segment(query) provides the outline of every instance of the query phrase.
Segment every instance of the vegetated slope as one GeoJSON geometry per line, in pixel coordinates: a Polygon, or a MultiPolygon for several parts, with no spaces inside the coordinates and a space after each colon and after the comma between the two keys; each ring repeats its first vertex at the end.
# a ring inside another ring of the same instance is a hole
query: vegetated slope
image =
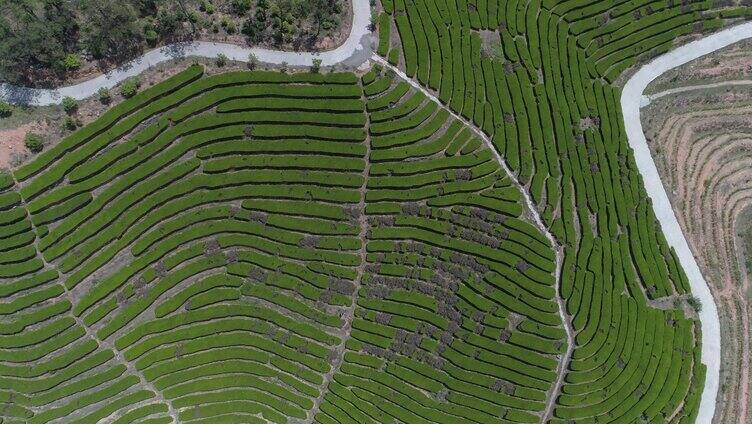
{"type": "Polygon", "coordinates": [[[237,72],[205,77],[196,65],[122,103],[3,180],[1,217],[3,312],[7,318],[0,341],[3,422],[288,422],[315,418],[319,421],[488,422],[537,421],[556,377],[557,357],[567,347],[554,291],[555,252],[525,214],[521,194],[486,147],[469,128],[407,84],[377,68],[361,79],[349,73],[287,75],[273,72],[237,72]]]}
{"type": "MultiPolygon", "coordinates": [[[[116,106],[0,183],[0,255],[4,320],[0,340],[3,422],[283,422],[314,419],[319,422],[540,422],[551,398],[557,402],[551,421],[691,421],[701,392],[704,368],[699,362],[698,325],[679,310],[655,310],[645,301],[687,292],[687,283],[657,228],[620,128],[615,89],[597,77],[601,71],[613,76],[631,63],[615,57],[629,51],[619,37],[586,54],[565,2],[551,8],[483,3],[471,7],[413,2],[391,5],[404,46],[407,72],[437,90],[444,102],[487,132],[539,207],[544,221],[565,249],[560,293],[555,292],[556,252],[532,221],[520,191],[473,131],[392,74],[377,68],[365,76],[243,72],[204,77],[196,66],[116,106]],[[481,57],[481,39],[473,28],[499,28],[498,13],[511,17],[500,30],[507,62],[481,57]],[[566,336],[555,300],[564,296],[577,335],[572,361],[566,361],[566,336]],[[409,33],[431,40],[432,48],[416,48],[405,36],[409,33]],[[560,364],[566,368],[561,395],[554,390],[560,364]],[[445,32],[441,50],[431,28],[445,32]]],[[[581,37],[626,23],[626,28],[641,30],[612,11],[606,25],[580,20],[581,37]]],[[[682,23],[667,39],[690,29],[682,23]]]]}
{"type": "Polygon", "coordinates": [[[421,93],[411,93],[406,82],[396,80],[389,74],[380,76],[372,71],[364,77],[369,115],[370,156],[365,211],[368,221],[367,255],[351,335],[340,371],[333,377],[316,422],[436,422],[537,422],[545,405],[546,395],[556,378],[557,356],[566,348],[565,335],[554,298],[555,254],[548,241],[523,215],[522,195],[475,134],[421,93]]]}
{"type": "MultiPolygon", "coordinates": [[[[718,417],[721,422],[747,422],[749,411],[749,310],[750,276],[749,214],[752,198],[750,144],[752,140],[749,118],[752,111],[749,103],[750,93],[749,87],[720,87],[713,90],[698,90],[661,97],[642,110],[646,131],[658,168],[667,187],[673,194],[672,204],[693,251],[699,252],[698,263],[711,286],[718,306],[723,340],[719,402],[722,407],[718,417]]],[[[694,66],[693,71],[700,73],[704,68],[694,66]]]]}
{"type": "Polygon", "coordinates": [[[415,0],[382,0],[379,53],[435,94],[447,105],[487,133],[530,193],[548,227],[565,249],[560,290],[575,325],[576,344],[551,421],[555,422],[580,421],[618,422],[655,421],[692,422],[702,390],[705,368],[699,361],[699,325],[678,309],[656,310],[648,300],[671,304],[673,299],[688,293],[688,285],[674,255],[661,235],[623,132],[618,105],[619,89],[612,84],[623,71],[645,59],[671,49],[678,37],[723,26],[722,12],[711,10],[711,2],[515,2],[473,1],[456,3],[415,0]]]}

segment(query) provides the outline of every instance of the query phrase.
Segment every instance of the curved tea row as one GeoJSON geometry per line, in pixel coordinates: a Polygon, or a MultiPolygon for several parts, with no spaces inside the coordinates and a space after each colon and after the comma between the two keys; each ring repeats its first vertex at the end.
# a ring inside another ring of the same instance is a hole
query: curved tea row
{"type": "Polygon", "coordinates": [[[689,293],[689,285],[675,254],[662,236],[625,136],[619,111],[617,80],[621,72],[648,57],[671,49],[677,38],[721,27],[731,16],[727,10],[715,10],[708,2],[535,2],[531,3],[474,1],[462,6],[419,0],[382,1],[379,53],[487,134],[532,197],[544,222],[565,249],[560,289],[577,335],[571,361],[565,365],[564,384],[560,393],[553,393],[556,403],[550,422],[631,422],[642,421],[694,422],[703,386],[705,367],[700,361],[700,327],[696,318],[687,317],[679,306],[656,310],[651,304],[679,305],[689,293]]]}

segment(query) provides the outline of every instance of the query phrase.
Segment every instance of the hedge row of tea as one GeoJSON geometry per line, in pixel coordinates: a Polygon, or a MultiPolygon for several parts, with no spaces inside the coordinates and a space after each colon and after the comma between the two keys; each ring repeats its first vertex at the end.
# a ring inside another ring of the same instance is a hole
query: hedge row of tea
{"type": "Polygon", "coordinates": [[[700,341],[699,326],[679,310],[656,310],[646,300],[688,294],[688,281],[661,234],[624,134],[619,106],[618,76],[627,68],[670,49],[680,37],[716,28],[727,18],[743,14],[726,10],[713,10],[713,2],[647,2],[517,1],[461,0],[457,1],[381,0],[379,53],[437,96],[445,106],[463,116],[486,133],[529,192],[545,223],[565,250],[560,289],[576,332],[575,348],[551,422],[635,422],[640,421],[693,422],[704,380],[704,367],[699,361],[700,341]]]}
{"type": "Polygon", "coordinates": [[[315,421],[321,423],[365,422],[446,423],[469,422],[497,423],[512,422],[538,422],[550,387],[556,378],[557,357],[565,348],[565,335],[554,298],[555,255],[547,239],[522,217],[521,195],[478,137],[426,96],[408,89],[407,83],[375,70],[364,76],[364,91],[368,96],[370,163],[365,209],[368,225],[365,271],[358,294],[354,321],[343,364],[330,385],[315,421]]]}
{"type": "Polygon", "coordinates": [[[349,73],[295,74],[255,71],[206,76],[197,65],[125,101],[11,174],[0,174],[0,406],[4,423],[81,422],[147,423],[288,422],[539,422],[548,400],[557,396],[552,422],[692,422],[705,378],[699,355],[699,326],[679,310],[655,310],[647,300],[688,292],[687,280],[660,233],[621,128],[614,78],[639,58],[669,48],[668,39],[720,23],[708,4],[533,2],[383,0],[378,51],[439,96],[442,106],[378,67],[359,78],[349,73]],[[452,117],[451,108],[486,133],[525,186],[564,252],[560,294],[555,291],[556,254],[547,238],[531,223],[520,192],[475,131],[452,117]],[[555,298],[563,296],[576,333],[576,344],[560,394],[552,392],[567,341],[555,298]]]}
{"type": "Polygon", "coordinates": [[[523,217],[521,195],[479,139],[444,109],[376,68],[361,80],[352,74],[283,74],[267,72],[240,72],[204,77],[200,67],[193,67],[117,106],[13,174],[2,174],[0,242],[2,313],[7,315],[0,338],[3,422],[227,422],[283,422],[307,418],[319,421],[491,422],[534,421],[545,403],[566,338],[553,299],[554,254],[546,239],[523,217]]]}
{"type": "Polygon", "coordinates": [[[193,67],[110,110],[100,119],[71,136],[10,176],[3,175],[0,211],[0,269],[3,323],[0,340],[3,422],[173,422],[174,415],[182,422],[283,422],[307,416],[322,393],[323,375],[330,371],[334,348],[343,342],[342,310],[352,305],[363,243],[359,237],[366,164],[366,115],[361,86],[354,74],[288,75],[266,72],[242,72],[202,78],[202,68],[193,67]]]}

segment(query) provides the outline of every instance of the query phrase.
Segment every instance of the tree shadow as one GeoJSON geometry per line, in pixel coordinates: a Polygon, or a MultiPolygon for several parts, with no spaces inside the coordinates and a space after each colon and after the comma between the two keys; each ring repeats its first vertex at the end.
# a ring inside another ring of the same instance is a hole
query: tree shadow
{"type": "Polygon", "coordinates": [[[10,103],[23,106],[30,106],[40,95],[40,91],[37,89],[19,86],[15,86],[4,83],[0,85],[0,97],[10,103]]]}

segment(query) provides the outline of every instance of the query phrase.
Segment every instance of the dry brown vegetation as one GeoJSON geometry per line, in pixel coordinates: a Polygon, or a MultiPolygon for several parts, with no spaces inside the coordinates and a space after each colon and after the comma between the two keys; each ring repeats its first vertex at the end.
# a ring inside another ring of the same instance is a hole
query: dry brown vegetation
{"type": "Polygon", "coordinates": [[[745,40],[698,59],[688,64],[665,73],[648,86],[646,93],[651,94],[671,88],[733,80],[752,79],[752,56],[749,51],[752,47],[752,40],[745,40]]]}
{"type": "MultiPolygon", "coordinates": [[[[669,193],[675,212],[704,275],[711,287],[720,314],[722,338],[721,381],[715,423],[746,423],[750,421],[750,360],[749,356],[750,308],[750,267],[752,231],[752,88],[747,87],[720,87],[674,94],[655,100],[642,111],[643,125],[664,185],[669,193]]],[[[741,71],[746,75],[752,55],[742,55],[735,45],[730,51],[725,51],[689,64],[655,83],[651,89],[652,93],[679,86],[698,85],[738,79],[741,71]]]]}

